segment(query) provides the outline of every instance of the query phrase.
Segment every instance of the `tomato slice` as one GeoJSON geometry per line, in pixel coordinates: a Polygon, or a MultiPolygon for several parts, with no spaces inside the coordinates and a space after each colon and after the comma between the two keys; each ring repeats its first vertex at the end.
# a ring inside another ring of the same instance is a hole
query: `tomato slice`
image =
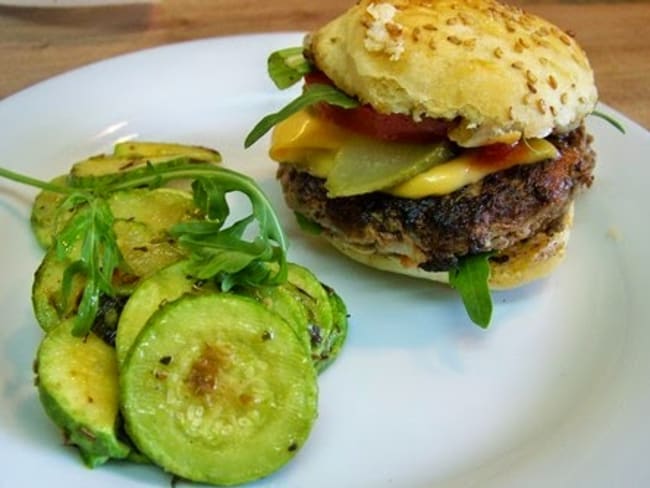
{"type": "MultiPolygon", "coordinates": [[[[314,106],[314,110],[321,116],[341,126],[358,133],[385,141],[400,142],[430,142],[445,138],[450,125],[450,121],[425,117],[420,121],[415,121],[411,116],[404,114],[384,114],[377,112],[368,103],[352,109],[346,109],[324,103],[320,103],[314,106]]],[[[305,84],[319,83],[334,84],[323,72],[312,72],[305,76],[305,84]]]]}

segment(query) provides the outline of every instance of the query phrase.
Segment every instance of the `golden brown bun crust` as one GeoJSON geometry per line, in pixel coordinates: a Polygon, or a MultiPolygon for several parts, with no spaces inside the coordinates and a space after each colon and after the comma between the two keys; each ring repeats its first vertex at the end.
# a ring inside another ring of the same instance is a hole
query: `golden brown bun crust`
{"type": "Polygon", "coordinates": [[[306,42],[316,64],[340,88],[383,113],[407,113],[417,119],[423,116],[460,120],[460,126],[449,135],[461,145],[474,146],[498,141],[509,142],[520,137],[544,137],[553,131],[566,133],[576,127],[594,108],[597,96],[593,73],[585,54],[572,37],[543,19],[491,0],[361,0],[345,13],[308,37],[306,42]]]}
{"type": "MultiPolygon", "coordinates": [[[[489,282],[490,289],[501,290],[517,287],[549,275],[564,258],[573,221],[573,203],[564,216],[560,228],[551,233],[542,232],[521,243],[515,245],[500,254],[508,256],[508,260],[503,262],[490,261],[491,271],[489,282]]],[[[339,251],[354,260],[373,268],[410,276],[444,283],[448,283],[448,272],[428,272],[416,267],[404,267],[400,257],[377,254],[354,246],[330,234],[325,234],[329,241],[339,251]]]]}

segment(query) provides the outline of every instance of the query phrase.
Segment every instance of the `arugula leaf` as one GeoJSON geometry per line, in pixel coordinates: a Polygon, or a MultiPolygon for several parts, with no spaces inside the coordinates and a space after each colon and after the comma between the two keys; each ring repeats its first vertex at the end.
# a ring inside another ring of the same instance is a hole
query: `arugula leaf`
{"type": "Polygon", "coordinates": [[[81,336],[86,335],[91,328],[98,311],[101,294],[114,295],[112,283],[113,272],[121,260],[121,256],[113,229],[113,215],[106,200],[99,198],[86,198],[86,196],[76,195],[68,199],[76,205],[86,203],[79,208],[69,223],[55,238],[54,245],[59,258],[64,259],[74,253],[78,242],[80,242],[79,258],[71,263],[65,270],[62,282],[62,293],[64,302],[69,301],[75,276],[80,275],[86,278],[86,282],[72,331],[74,335],[81,336]]]}
{"type": "Polygon", "coordinates": [[[310,73],[313,68],[304,55],[304,49],[301,47],[290,47],[272,53],[267,60],[267,69],[270,77],[278,89],[285,89],[295,84],[306,74],[310,73]]]}
{"type": "Polygon", "coordinates": [[[623,134],[626,134],[625,129],[621,122],[620,122],[611,116],[599,111],[595,110],[591,112],[591,116],[592,115],[602,119],[608,122],[623,134]]]}
{"type": "Polygon", "coordinates": [[[321,225],[315,221],[311,220],[301,213],[297,212],[293,212],[299,227],[305,232],[314,235],[319,235],[322,233],[323,229],[321,225]]]}
{"type": "Polygon", "coordinates": [[[347,95],[335,87],[327,84],[314,83],[306,86],[302,94],[292,101],[279,111],[266,116],[255,125],[246,138],[244,145],[246,149],[259,140],[263,136],[274,126],[283,120],[298,112],[304,108],[317,103],[322,102],[348,109],[359,106],[359,102],[355,99],[347,95]]]}
{"type": "Polygon", "coordinates": [[[461,296],[463,303],[470,318],[474,323],[483,328],[487,328],[491,319],[493,305],[490,292],[488,285],[488,280],[490,272],[489,259],[490,253],[477,254],[479,255],[467,256],[461,259],[455,268],[449,271],[449,279],[450,285],[458,291],[461,296]]]}

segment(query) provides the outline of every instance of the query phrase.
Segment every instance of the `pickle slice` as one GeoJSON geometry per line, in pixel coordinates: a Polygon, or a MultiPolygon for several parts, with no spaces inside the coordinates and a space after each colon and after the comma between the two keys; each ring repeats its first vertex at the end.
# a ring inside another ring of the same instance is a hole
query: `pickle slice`
{"type": "Polygon", "coordinates": [[[386,142],[364,138],[354,138],[344,144],[336,155],[335,162],[326,180],[325,185],[329,197],[341,197],[368,193],[388,188],[405,181],[426,170],[451,158],[453,153],[448,143],[440,142],[429,144],[413,144],[386,142]]]}
{"type": "Polygon", "coordinates": [[[242,483],[266,476],[288,462],[305,443],[317,413],[317,391],[316,374],[302,342],[285,321],[252,299],[228,294],[207,294],[196,296],[185,296],[164,306],[150,318],[128,354],[121,374],[122,408],[127,430],[137,447],[151,460],[177,476],[194,481],[228,485],[242,483]]]}

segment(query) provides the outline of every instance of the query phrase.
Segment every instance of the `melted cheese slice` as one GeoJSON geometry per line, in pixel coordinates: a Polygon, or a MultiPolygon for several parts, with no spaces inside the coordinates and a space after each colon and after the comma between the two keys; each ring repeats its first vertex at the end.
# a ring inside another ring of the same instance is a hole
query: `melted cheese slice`
{"type": "MultiPolygon", "coordinates": [[[[444,195],[457,190],[466,185],[477,182],[490,174],[521,164],[529,164],[558,157],[559,152],[551,143],[543,139],[530,139],[521,142],[501,157],[485,159],[485,153],[480,149],[466,149],[459,156],[438,165],[396,186],[382,190],[388,193],[405,198],[421,198],[433,195],[444,195]]],[[[357,135],[331,122],[315,116],[305,109],[291,116],[275,126],[271,138],[270,157],[277,162],[296,164],[304,167],[305,171],[322,178],[327,178],[335,159],[337,150],[357,135]]]]}

